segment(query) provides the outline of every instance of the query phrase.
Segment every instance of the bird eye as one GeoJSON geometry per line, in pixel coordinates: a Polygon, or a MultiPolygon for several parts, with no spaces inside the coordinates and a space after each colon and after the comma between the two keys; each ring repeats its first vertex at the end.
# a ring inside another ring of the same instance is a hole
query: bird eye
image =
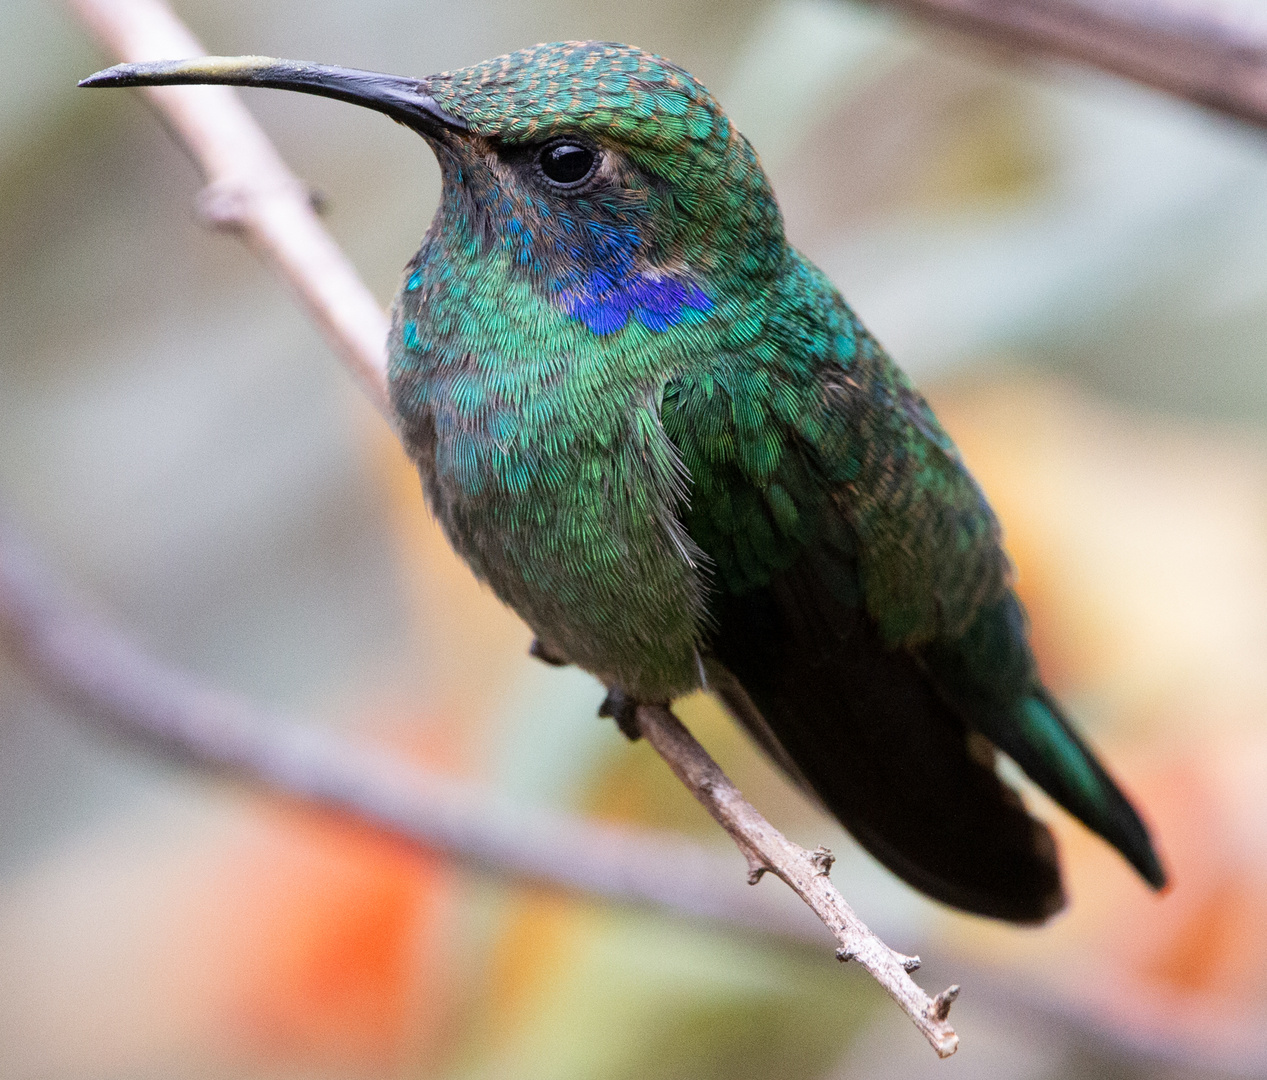
{"type": "Polygon", "coordinates": [[[546,146],[539,155],[538,163],[542,173],[553,184],[569,187],[576,186],[591,175],[596,165],[597,155],[593,149],[573,142],[561,141],[546,146]]]}

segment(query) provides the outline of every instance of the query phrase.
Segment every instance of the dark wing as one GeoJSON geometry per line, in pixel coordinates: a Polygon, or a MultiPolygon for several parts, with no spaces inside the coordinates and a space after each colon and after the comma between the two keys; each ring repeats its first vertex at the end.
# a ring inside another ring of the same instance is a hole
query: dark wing
{"type": "Polygon", "coordinates": [[[695,368],[666,387],[662,419],[692,478],[691,500],[682,517],[693,539],[712,559],[710,663],[713,687],[766,750],[886,866],[931,896],[973,912],[1021,922],[1041,921],[1062,906],[1063,898],[1054,841],[994,773],[992,743],[1006,750],[1035,780],[1120,847],[1125,846],[1088,807],[1117,800],[1137,826],[1135,814],[1067,725],[1023,722],[1039,692],[1021,622],[1002,630],[1013,635],[1000,660],[976,639],[997,636],[1000,621],[991,613],[1015,606],[994,518],[931,412],[817,272],[803,263],[766,320],[770,340],[695,368]],[[1094,775],[1099,787],[1087,784],[1061,785],[1061,777],[1094,775]],[[992,707],[978,715],[983,693],[992,707]]]}
{"type": "Polygon", "coordinates": [[[797,567],[777,573],[767,587],[718,597],[714,654],[722,670],[713,673],[713,686],[731,710],[792,774],[812,791],[863,846],[894,872],[928,895],[965,910],[1019,922],[1040,922],[1062,906],[1063,898],[1055,846],[1047,828],[1027,814],[1018,796],[999,781],[993,769],[993,751],[982,738],[973,739],[958,716],[941,700],[911,654],[886,647],[860,605],[830,587],[831,580],[847,578],[847,564],[821,552],[797,567]]]}

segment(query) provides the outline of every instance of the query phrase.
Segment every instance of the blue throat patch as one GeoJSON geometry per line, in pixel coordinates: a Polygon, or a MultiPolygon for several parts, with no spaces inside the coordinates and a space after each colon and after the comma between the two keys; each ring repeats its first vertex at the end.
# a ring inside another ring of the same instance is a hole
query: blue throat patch
{"type": "Polygon", "coordinates": [[[581,320],[595,335],[606,335],[622,329],[631,316],[652,332],[662,332],[690,317],[690,313],[706,314],[713,309],[713,302],[697,285],[674,278],[635,272],[626,277],[615,278],[600,269],[590,273],[585,290],[579,294],[563,292],[563,308],[571,318],[581,320]]]}
{"type": "Polygon", "coordinates": [[[558,230],[553,237],[554,256],[566,259],[572,266],[549,285],[567,316],[582,322],[596,335],[608,335],[624,328],[631,317],[653,332],[662,332],[684,321],[697,321],[713,309],[713,302],[700,287],[688,279],[639,268],[635,254],[642,245],[639,227],[628,219],[576,221],[572,214],[551,215],[547,210],[542,216],[558,230]]]}

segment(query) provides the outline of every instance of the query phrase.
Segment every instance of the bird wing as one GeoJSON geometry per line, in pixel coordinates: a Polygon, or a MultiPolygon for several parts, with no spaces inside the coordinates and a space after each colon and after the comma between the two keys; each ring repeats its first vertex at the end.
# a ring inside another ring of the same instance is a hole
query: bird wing
{"type": "Polygon", "coordinates": [[[1015,921],[1042,921],[1064,903],[1055,846],[1049,832],[994,773],[994,747],[1002,748],[1056,798],[1142,864],[1152,852],[1137,816],[1037,683],[996,520],[931,411],[816,269],[800,260],[769,304],[761,337],[690,368],[665,388],[662,420],[692,479],[682,522],[712,563],[708,668],[713,688],[771,756],[822,801],[871,853],[917,888],[957,907],[1015,921]],[[1113,827],[1122,814],[1137,829],[1113,827]]]}

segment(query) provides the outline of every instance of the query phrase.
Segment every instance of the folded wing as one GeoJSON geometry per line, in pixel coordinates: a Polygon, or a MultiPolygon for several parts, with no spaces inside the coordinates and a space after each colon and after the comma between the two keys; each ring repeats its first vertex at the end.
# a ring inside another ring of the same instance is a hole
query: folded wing
{"type": "Polygon", "coordinates": [[[766,316],[767,339],[686,373],[666,388],[662,420],[691,477],[692,491],[681,516],[693,539],[713,561],[708,664],[713,688],[767,752],[884,864],[925,893],[965,910],[1020,922],[1042,921],[1064,903],[1053,837],[994,772],[995,749],[1002,750],[1057,801],[1120,849],[1151,885],[1159,888],[1165,877],[1139,816],[1062,714],[1038,679],[995,518],[931,411],[818,272],[803,262],[766,316]]]}

